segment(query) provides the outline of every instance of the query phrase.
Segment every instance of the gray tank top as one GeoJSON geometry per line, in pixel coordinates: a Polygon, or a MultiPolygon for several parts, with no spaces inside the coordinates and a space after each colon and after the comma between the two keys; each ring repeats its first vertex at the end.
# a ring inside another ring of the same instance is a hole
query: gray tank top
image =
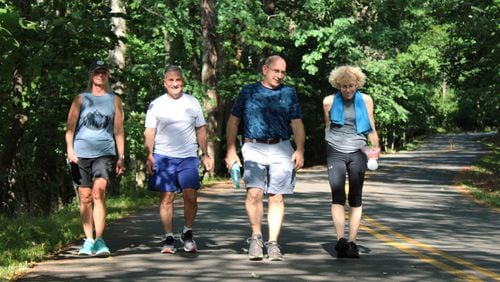
{"type": "Polygon", "coordinates": [[[104,156],[116,155],[114,136],[114,115],[115,111],[114,100],[114,94],[107,93],[102,96],[96,96],[87,92],[82,94],[82,104],[80,110],[80,114],[74,140],[74,149],[78,157],[85,158],[94,158],[104,156]]]}
{"type": "Polygon", "coordinates": [[[336,150],[343,153],[350,153],[355,152],[359,150],[361,146],[366,145],[367,137],[362,134],[357,134],[356,129],[356,125],[355,112],[353,100],[344,100],[344,125],[342,126],[336,125],[331,123],[329,131],[326,133],[325,140],[336,150]]]}

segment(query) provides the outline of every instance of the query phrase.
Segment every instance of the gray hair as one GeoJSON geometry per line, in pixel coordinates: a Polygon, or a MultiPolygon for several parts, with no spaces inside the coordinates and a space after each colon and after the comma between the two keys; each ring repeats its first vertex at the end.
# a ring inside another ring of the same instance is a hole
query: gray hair
{"type": "Polygon", "coordinates": [[[179,73],[182,78],[183,76],[183,72],[180,66],[174,65],[170,65],[172,64],[168,65],[165,69],[164,75],[165,75],[170,72],[175,72],[179,73]]]}

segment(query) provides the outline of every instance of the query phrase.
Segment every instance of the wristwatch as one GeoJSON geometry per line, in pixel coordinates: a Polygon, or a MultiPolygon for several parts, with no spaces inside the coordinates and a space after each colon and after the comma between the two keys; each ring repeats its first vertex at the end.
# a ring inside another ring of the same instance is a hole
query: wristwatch
{"type": "Polygon", "coordinates": [[[123,160],[125,159],[125,155],[123,153],[122,155],[118,155],[118,159],[123,160]]]}

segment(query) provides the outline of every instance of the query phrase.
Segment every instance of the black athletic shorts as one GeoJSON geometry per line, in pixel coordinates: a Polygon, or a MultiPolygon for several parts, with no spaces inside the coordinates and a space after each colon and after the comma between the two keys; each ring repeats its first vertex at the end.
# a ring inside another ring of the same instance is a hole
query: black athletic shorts
{"type": "Polygon", "coordinates": [[[92,187],[93,181],[97,178],[103,178],[109,181],[110,177],[113,176],[114,171],[113,169],[115,165],[116,160],[116,156],[102,156],[95,158],[79,158],[77,163],[71,163],[71,168],[73,180],[79,187],[92,187]]]}

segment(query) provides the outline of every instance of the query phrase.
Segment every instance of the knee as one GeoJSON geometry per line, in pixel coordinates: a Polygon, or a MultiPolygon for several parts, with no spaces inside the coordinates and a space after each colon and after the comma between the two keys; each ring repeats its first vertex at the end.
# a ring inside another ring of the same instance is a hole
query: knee
{"type": "Polygon", "coordinates": [[[280,205],[284,203],[284,195],[275,194],[271,194],[269,197],[269,203],[271,204],[275,204],[280,205]]]}
{"type": "Polygon", "coordinates": [[[93,201],[93,198],[91,194],[87,194],[89,195],[80,195],[80,204],[83,205],[91,205],[93,201]]]}
{"type": "Polygon", "coordinates": [[[104,201],[105,197],[105,190],[103,189],[95,189],[92,194],[92,197],[93,201],[104,201]]]}
{"type": "Polygon", "coordinates": [[[249,202],[255,204],[262,202],[263,198],[263,192],[259,189],[253,188],[255,189],[249,189],[247,192],[247,202],[249,202]]]}
{"type": "Polygon", "coordinates": [[[349,206],[352,207],[360,207],[362,204],[362,198],[361,193],[356,193],[358,194],[349,195],[349,206]]]}
{"type": "Polygon", "coordinates": [[[166,193],[162,198],[161,196],[160,204],[160,208],[166,208],[170,207],[174,205],[174,194],[172,193],[166,193]]]}
{"type": "Polygon", "coordinates": [[[183,198],[184,202],[187,202],[192,203],[192,204],[197,202],[197,190],[193,189],[184,189],[183,192],[183,198]]]}
{"type": "Polygon", "coordinates": [[[339,188],[337,187],[336,189],[332,189],[332,204],[336,204],[344,206],[346,202],[346,196],[344,187],[339,188]]]}

